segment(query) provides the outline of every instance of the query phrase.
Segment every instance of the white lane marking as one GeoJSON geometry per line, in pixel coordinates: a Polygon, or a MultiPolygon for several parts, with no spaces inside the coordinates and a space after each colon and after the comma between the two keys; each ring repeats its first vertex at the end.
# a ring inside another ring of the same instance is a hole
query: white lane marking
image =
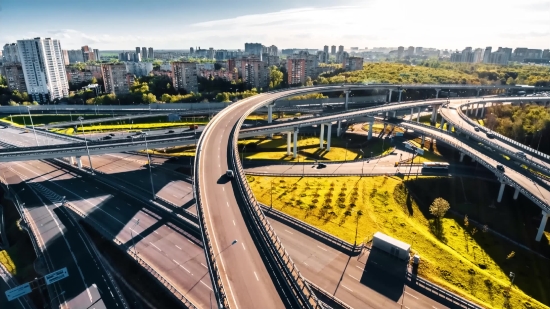
{"type": "Polygon", "coordinates": [[[232,220],[235,227],[235,225],[236,225],[234,220],[232,220]]]}
{"type": "Polygon", "coordinates": [[[358,269],[363,270],[364,270],[364,269],[358,266],[356,266],[358,269]]]}
{"type": "Polygon", "coordinates": [[[179,266],[189,273],[191,272],[183,266],[181,265],[179,265],[179,266]]]}
{"type": "Polygon", "coordinates": [[[348,274],[350,277],[358,281],[360,280],[355,277],[349,274],[348,274]]]}
{"type": "Polygon", "coordinates": [[[222,190],[225,191],[225,189],[226,188],[222,187],[222,190]]]}
{"type": "Polygon", "coordinates": [[[212,290],[212,288],[211,288],[207,285],[201,280],[200,282],[209,289],[212,290]]]}
{"type": "Polygon", "coordinates": [[[178,261],[177,263],[177,261],[173,259],[173,262],[178,265],[180,265],[178,261]]]}
{"type": "Polygon", "coordinates": [[[305,264],[306,266],[310,266],[305,262],[302,263],[305,264]]]}
{"type": "Polygon", "coordinates": [[[180,247],[177,245],[174,246],[176,247],[181,250],[182,250],[181,247],[180,247]]]}
{"type": "Polygon", "coordinates": [[[203,267],[207,268],[207,266],[202,263],[200,263],[203,267]]]}
{"type": "Polygon", "coordinates": [[[161,249],[156,246],[156,245],[151,242],[150,243],[150,244],[160,251],[163,251],[161,249]]]}
{"type": "Polygon", "coordinates": [[[191,240],[187,239],[186,238],[187,241],[193,244],[194,244],[191,240]]]}
{"type": "Polygon", "coordinates": [[[317,245],[317,247],[325,251],[329,251],[328,250],[324,248],[317,245]]]}
{"type": "Polygon", "coordinates": [[[227,202],[226,201],[227,207],[229,207],[229,203],[227,202]]]}
{"type": "Polygon", "coordinates": [[[417,299],[419,298],[410,293],[406,291],[405,292],[405,293],[412,297],[416,299],[417,299]]]}
{"type": "Polygon", "coordinates": [[[160,234],[156,231],[154,231],[155,234],[160,234]]]}
{"type": "Polygon", "coordinates": [[[344,285],[342,283],[342,287],[343,287],[351,292],[352,292],[354,291],[344,285]]]}
{"type": "Polygon", "coordinates": [[[254,274],[255,276],[257,281],[259,281],[259,279],[255,271],[254,270],[254,274]]]}
{"type": "Polygon", "coordinates": [[[285,229],[285,231],[291,234],[293,234],[293,233],[285,229]]]}
{"type": "Polygon", "coordinates": [[[244,243],[241,243],[244,250],[246,250],[244,243]]]}

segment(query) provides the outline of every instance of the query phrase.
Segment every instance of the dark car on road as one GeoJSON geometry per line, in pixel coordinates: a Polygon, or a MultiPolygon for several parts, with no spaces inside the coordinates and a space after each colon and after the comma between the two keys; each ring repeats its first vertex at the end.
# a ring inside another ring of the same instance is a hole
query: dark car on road
{"type": "Polygon", "coordinates": [[[497,170],[498,170],[502,172],[505,172],[505,169],[503,165],[499,164],[496,166],[497,170]]]}
{"type": "Polygon", "coordinates": [[[318,163],[317,168],[319,169],[326,168],[326,164],[322,163],[318,163]]]}

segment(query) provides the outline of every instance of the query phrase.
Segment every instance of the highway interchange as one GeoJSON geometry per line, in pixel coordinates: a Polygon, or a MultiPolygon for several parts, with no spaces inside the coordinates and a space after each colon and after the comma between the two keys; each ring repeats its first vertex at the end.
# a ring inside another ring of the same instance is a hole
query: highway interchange
{"type": "MultiPolygon", "coordinates": [[[[82,176],[41,161],[15,163],[5,163],[0,166],[12,176],[29,179],[38,177],[41,185],[48,189],[41,193],[45,196],[54,191],[58,196],[66,196],[69,203],[95,218],[123,243],[128,243],[134,235],[147,232],[145,237],[136,242],[136,249],[144,259],[150,261],[187,295],[191,301],[199,307],[207,305],[212,297],[209,276],[203,277],[198,285],[196,280],[184,280],[191,274],[205,273],[204,255],[197,254],[189,261],[198,261],[194,267],[182,265],[178,259],[173,258],[171,268],[166,267],[166,261],[181,254],[178,248],[186,248],[186,251],[200,253],[203,249],[173,228],[149,207],[137,204],[133,199],[122,212],[119,206],[129,199],[109,192],[99,185],[94,191],[88,180],[81,180],[82,176]],[[204,291],[197,289],[201,285],[208,289],[204,291]],[[139,219],[139,225],[131,224],[139,219]],[[70,185],[71,191],[67,190],[66,184],[70,185]]],[[[208,203],[203,206],[205,217],[212,221],[211,227],[215,227],[218,259],[223,265],[222,269],[225,279],[226,290],[250,291],[229,296],[237,308],[266,307],[265,300],[270,299],[269,303],[275,308],[283,306],[284,297],[280,297],[250,234],[239,208],[239,202],[232,193],[232,185],[222,176],[231,164],[228,155],[232,128],[250,107],[272,99],[267,93],[233,105],[220,113],[209,126],[208,130],[202,137],[202,147],[203,173],[199,179],[201,191],[208,203]],[[235,247],[229,245],[235,239],[239,240],[235,247]]],[[[310,281],[328,291],[338,287],[334,295],[355,308],[391,306],[396,300],[389,301],[379,294],[373,292],[356,280],[338,284],[339,276],[350,280],[362,275],[351,271],[338,261],[347,259],[343,254],[325,246],[298,232],[272,220],[277,233],[305,277],[310,281]],[[344,268],[348,277],[341,275],[344,268]],[[308,244],[308,251],[304,250],[304,244],[308,244]]],[[[122,181],[131,182],[143,191],[150,190],[146,171],[142,168],[147,159],[140,155],[118,153],[93,156],[94,167],[122,181]],[[141,175],[135,172],[141,169],[141,175]]],[[[172,173],[163,171],[164,167],[155,169],[155,190],[158,196],[178,206],[184,206],[192,211],[192,190],[189,183],[180,179],[172,173]]],[[[33,135],[12,129],[4,129],[1,140],[19,146],[34,145],[33,135]]],[[[405,300],[413,303],[410,308],[423,307],[427,304],[433,304],[440,308],[445,308],[420,294],[410,291],[415,296],[405,300]],[[413,300],[420,301],[415,306],[413,300]]],[[[523,176],[507,169],[506,173],[517,180],[523,176]]],[[[353,265],[356,270],[360,270],[360,265],[353,265]]],[[[519,182],[526,186],[531,184],[519,182]]],[[[441,135],[442,140],[448,137],[441,135]]]]}

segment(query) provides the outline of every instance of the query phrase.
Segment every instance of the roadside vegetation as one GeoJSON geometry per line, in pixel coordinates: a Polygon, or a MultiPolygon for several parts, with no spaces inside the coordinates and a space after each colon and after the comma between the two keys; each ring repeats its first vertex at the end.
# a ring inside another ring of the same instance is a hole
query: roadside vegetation
{"type": "MultiPolygon", "coordinates": [[[[113,117],[109,114],[100,114],[96,115],[92,114],[81,115],[77,114],[60,114],[56,115],[52,114],[33,114],[32,117],[32,123],[36,126],[58,123],[61,122],[76,121],[80,115],[86,119],[96,119],[100,118],[113,117]]],[[[31,120],[28,115],[11,115],[0,118],[0,120],[17,124],[31,126],[31,120]]]]}
{"type": "Polygon", "coordinates": [[[499,184],[472,179],[420,177],[416,180],[405,181],[396,177],[334,177],[328,178],[306,177],[269,177],[247,176],[257,200],[269,206],[273,199],[273,207],[351,243],[369,241],[378,230],[412,245],[412,251],[422,256],[418,275],[474,301],[487,308],[547,308],[550,298],[546,292],[550,286],[550,262],[534,251],[548,250],[548,241],[545,237],[540,249],[534,245],[528,251],[515,243],[493,233],[495,231],[528,246],[534,242],[535,227],[523,224],[522,219],[541,211],[523,198],[493,207],[499,184]],[[439,196],[448,202],[450,209],[442,216],[433,216],[442,212],[430,212],[430,207],[439,196]],[[511,270],[517,275],[512,286],[509,276],[511,270]],[[272,180],[274,189],[271,193],[272,180]]]}

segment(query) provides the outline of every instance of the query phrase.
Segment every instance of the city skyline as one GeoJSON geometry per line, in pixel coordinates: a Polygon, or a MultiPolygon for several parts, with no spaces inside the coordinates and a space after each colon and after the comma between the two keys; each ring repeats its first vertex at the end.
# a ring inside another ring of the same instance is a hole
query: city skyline
{"type": "Polygon", "coordinates": [[[47,3],[35,0],[7,0],[2,3],[0,14],[0,28],[11,30],[0,34],[0,41],[10,43],[22,38],[49,37],[60,40],[64,49],[75,49],[87,44],[102,50],[130,50],[135,46],[152,46],[156,49],[187,49],[192,46],[232,49],[243,49],[245,42],[258,42],[268,45],[274,44],[280,48],[313,48],[322,49],[324,45],[344,45],[347,49],[353,45],[360,48],[371,47],[423,46],[444,49],[462,49],[466,46],[483,48],[487,46],[522,47],[546,49],[550,40],[550,24],[547,17],[550,12],[550,1],[529,0],[521,3],[489,1],[485,3],[468,0],[461,2],[461,6],[453,7],[451,18],[446,11],[438,10],[437,0],[422,0],[412,3],[397,0],[384,2],[355,0],[348,1],[346,6],[336,6],[334,1],[318,0],[315,7],[302,0],[295,1],[283,0],[276,3],[257,3],[247,0],[236,3],[228,3],[218,0],[190,5],[185,1],[168,0],[164,6],[149,7],[148,2],[114,3],[101,0],[94,3],[94,7],[108,7],[109,10],[90,10],[86,4],[62,0],[55,0],[47,3]],[[62,13],[63,18],[50,18],[53,8],[62,13]],[[81,20],[98,21],[85,23],[81,20]],[[132,28],[124,27],[131,22],[132,28]],[[395,12],[394,7],[402,8],[395,12]]]}

